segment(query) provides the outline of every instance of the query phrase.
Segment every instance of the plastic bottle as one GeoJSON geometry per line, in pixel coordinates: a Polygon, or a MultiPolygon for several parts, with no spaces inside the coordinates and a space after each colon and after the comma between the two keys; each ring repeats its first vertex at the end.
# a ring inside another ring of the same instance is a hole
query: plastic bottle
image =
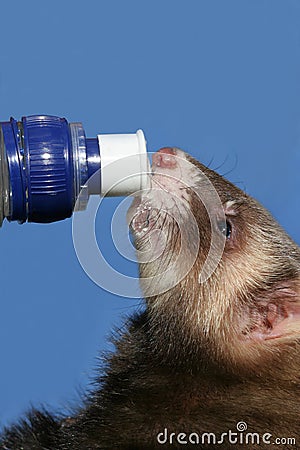
{"type": "Polygon", "coordinates": [[[5,217],[8,221],[48,223],[64,219],[71,216],[75,207],[80,210],[85,209],[89,196],[94,194],[111,196],[128,195],[138,190],[148,188],[149,178],[149,163],[146,150],[146,142],[142,130],[138,130],[135,134],[101,134],[92,139],[86,138],[82,123],[68,123],[65,118],[43,115],[25,116],[19,122],[12,118],[7,122],[0,122],[0,226],[5,217]]]}

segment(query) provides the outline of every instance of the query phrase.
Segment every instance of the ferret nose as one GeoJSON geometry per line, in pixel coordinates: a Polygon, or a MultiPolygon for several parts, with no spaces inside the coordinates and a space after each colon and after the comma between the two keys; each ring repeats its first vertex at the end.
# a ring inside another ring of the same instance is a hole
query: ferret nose
{"type": "Polygon", "coordinates": [[[159,150],[153,155],[152,160],[152,165],[157,167],[166,168],[175,168],[177,165],[176,157],[176,153],[174,149],[170,147],[164,147],[159,150]]]}

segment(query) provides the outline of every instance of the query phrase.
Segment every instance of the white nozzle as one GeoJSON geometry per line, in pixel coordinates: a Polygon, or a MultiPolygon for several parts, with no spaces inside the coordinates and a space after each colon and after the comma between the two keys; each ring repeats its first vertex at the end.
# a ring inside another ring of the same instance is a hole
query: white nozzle
{"type": "Polygon", "coordinates": [[[140,190],[150,188],[150,180],[149,176],[150,168],[149,161],[147,156],[146,143],[144,135],[142,130],[138,130],[135,134],[114,134],[98,135],[98,139],[100,151],[101,167],[101,188],[100,195],[117,196],[123,196],[128,195],[140,190]]]}

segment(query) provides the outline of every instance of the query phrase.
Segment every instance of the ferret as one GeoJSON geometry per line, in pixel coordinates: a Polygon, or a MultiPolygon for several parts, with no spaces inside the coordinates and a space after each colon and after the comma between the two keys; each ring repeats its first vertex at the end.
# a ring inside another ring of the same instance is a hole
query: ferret
{"type": "Polygon", "coordinates": [[[4,430],[0,440],[0,449],[13,450],[115,450],[194,449],[255,449],[300,449],[300,249],[262,205],[224,178],[177,148],[165,147],[154,154],[152,163],[151,188],[137,194],[128,212],[128,219],[138,256],[140,281],[145,298],[145,309],[129,319],[120,335],[114,338],[115,352],[106,357],[95,381],[95,387],[82,406],[70,416],[64,417],[45,411],[33,410],[18,423],[4,430]]]}

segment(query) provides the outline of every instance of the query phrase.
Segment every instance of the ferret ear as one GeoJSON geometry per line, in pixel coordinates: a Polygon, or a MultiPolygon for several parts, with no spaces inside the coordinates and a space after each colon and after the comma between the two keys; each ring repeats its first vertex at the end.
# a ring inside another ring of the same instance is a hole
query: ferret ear
{"type": "Polygon", "coordinates": [[[262,295],[255,299],[255,307],[250,309],[250,327],[247,334],[250,339],[257,340],[266,340],[282,338],[297,334],[300,336],[300,284],[293,281],[286,281],[280,283],[262,295]]]}

